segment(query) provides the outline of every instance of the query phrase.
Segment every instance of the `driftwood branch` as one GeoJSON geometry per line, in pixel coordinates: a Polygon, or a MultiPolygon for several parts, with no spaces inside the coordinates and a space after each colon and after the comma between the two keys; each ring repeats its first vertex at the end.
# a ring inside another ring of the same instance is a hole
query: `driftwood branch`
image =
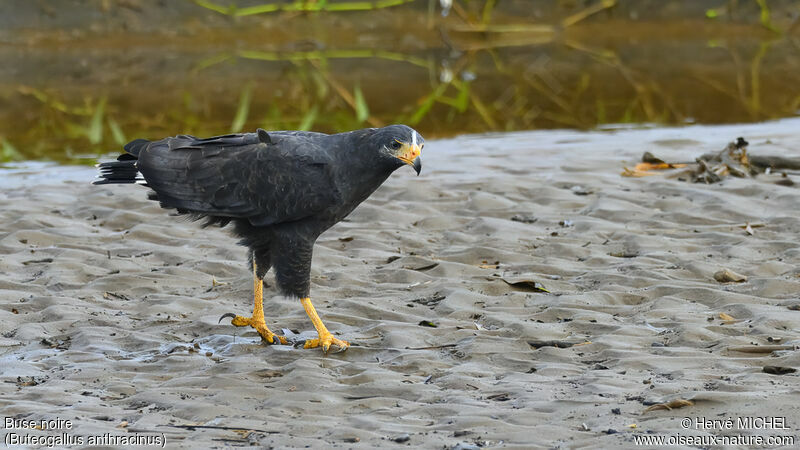
{"type": "Polygon", "coordinates": [[[752,177],[765,172],[783,172],[784,179],[777,181],[776,184],[791,185],[795,184],[786,176],[797,173],[787,173],[787,171],[800,171],[800,157],[789,157],[770,155],[750,155],[747,148],[748,142],[740,136],[736,141],[729,143],[722,151],[703,154],[692,162],[667,162],[646,151],[642,157],[642,162],[633,169],[624,168],[623,176],[638,176],[654,175],[656,170],[674,169],[686,167],[687,168],[671,177],[687,178],[696,183],[716,183],[729,175],[742,178],[752,177]]]}

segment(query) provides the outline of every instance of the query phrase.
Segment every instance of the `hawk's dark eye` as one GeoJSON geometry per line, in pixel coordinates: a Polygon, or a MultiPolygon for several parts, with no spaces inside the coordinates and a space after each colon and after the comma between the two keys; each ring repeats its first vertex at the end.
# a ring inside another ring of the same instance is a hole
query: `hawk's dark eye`
{"type": "Polygon", "coordinates": [[[401,147],[401,143],[395,140],[395,141],[392,142],[390,146],[391,148],[396,150],[400,148],[401,147]]]}

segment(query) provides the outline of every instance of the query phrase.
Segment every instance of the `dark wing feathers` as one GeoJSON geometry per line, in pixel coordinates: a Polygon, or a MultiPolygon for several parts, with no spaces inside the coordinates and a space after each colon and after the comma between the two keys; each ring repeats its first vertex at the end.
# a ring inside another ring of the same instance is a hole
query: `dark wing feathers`
{"type": "Polygon", "coordinates": [[[179,211],[214,217],[247,218],[254,226],[263,226],[302,219],[336,204],[340,199],[331,174],[331,157],[319,144],[319,139],[309,139],[312,133],[270,133],[269,143],[255,132],[200,139],[184,135],[150,143],[146,150],[140,153],[137,167],[164,207],[175,208],[179,211]]]}

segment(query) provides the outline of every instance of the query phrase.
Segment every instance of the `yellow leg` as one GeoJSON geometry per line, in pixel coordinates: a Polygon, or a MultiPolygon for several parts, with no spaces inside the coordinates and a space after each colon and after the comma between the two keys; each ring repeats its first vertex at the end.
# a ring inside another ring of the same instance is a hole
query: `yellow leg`
{"type": "Polygon", "coordinates": [[[327,354],[331,346],[335,346],[338,347],[338,351],[345,351],[349,346],[349,342],[335,338],[327,329],[318,315],[312,303],[310,298],[307,297],[300,300],[306,312],[318,333],[319,338],[307,340],[304,345],[304,348],[315,348],[321,346],[323,350],[323,352],[327,354]]]}
{"type": "Polygon", "coordinates": [[[276,335],[266,326],[263,310],[263,280],[258,277],[256,273],[256,265],[254,261],[253,265],[254,281],[254,309],[251,318],[236,315],[229,313],[221,318],[232,317],[231,324],[238,327],[249,326],[253,327],[261,336],[264,340],[271,344],[288,344],[287,339],[283,336],[276,335]]]}

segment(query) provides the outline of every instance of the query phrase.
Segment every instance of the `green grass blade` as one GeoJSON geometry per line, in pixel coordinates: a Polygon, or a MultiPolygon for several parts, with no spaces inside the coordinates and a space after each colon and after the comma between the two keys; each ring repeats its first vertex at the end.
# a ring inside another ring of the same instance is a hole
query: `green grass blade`
{"type": "Polygon", "coordinates": [[[326,11],[333,12],[374,10],[388,8],[401,5],[415,1],[416,0],[388,0],[366,1],[358,1],[334,3],[330,3],[326,0],[315,2],[311,2],[304,0],[284,4],[270,3],[239,8],[234,4],[227,6],[222,5],[206,0],[192,0],[196,5],[222,14],[238,17],[277,12],[281,11],[286,12],[313,12],[326,11]]]}
{"type": "Polygon", "coordinates": [[[359,123],[364,122],[369,116],[369,109],[364,97],[361,89],[359,85],[357,84],[354,89],[354,98],[356,117],[359,123]]]}
{"type": "Polygon", "coordinates": [[[413,115],[408,120],[409,125],[415,125],[419,123],[431,109],[436,101],[441,97],[449,85],[446,83],[442,83],[429,95],[413,115]]]}
{"type": "Polygon", "coordinates": [[[107,98],[103,97],[97,105],[92,116],[87,132],[87,136],[91,144],[95,145],[101,143],[103,136],[103,120],[107,98]]]}
{"type": "Polygon", "coordinates": [[[212,2],[204,0],[193,0],[195,4],[204,8],[223,14],[229,15],[235,13],[235,6],[228,7],[216,4],[212,2]]]}
{"type": "Polygon", "coordinates": [[[21,154],[9,141],[4,138],[0,137],[0,162],[5,162],[17,160],[22,160],[23,158],[21,154]]]}
{"type": "Polygon", "coordinates": [[[470,98],[470,82],[465,82],[457,86],[459,90],[458,95],[453,105],[459,113],[464,113],[467,109],[469,104],[470,98]]]}
{"type": "Polygon", "coordinates": [[[314,105],[309,111],[307,111],[297,129],[301,131],[306,131],[311,130],[316,120],[318,113],[318,106],[314,105]]]}
{"type": "Polygon", "coordinates": [[[107,122],[113,138],[116,143],[121,146],[126,144],[127,140],[118,123],[112,118],[108,116],[107,122]]]}
{"type": "Polygon", "coordinates": [[[233,133],[241,131],[244,126],[249,114],[249,111],[251,102],[252,84],[247,84],[244,88],[241,93],[238,106],[230,130],[233,133]]]}

